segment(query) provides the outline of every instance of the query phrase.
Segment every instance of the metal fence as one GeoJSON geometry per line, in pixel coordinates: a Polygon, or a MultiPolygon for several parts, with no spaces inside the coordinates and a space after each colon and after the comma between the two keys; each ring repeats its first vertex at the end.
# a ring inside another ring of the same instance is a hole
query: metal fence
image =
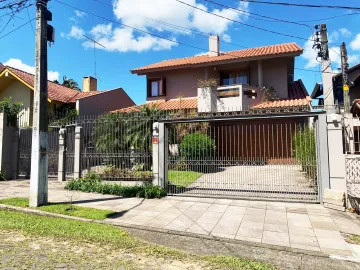
{"type": "Polygon", "coordinates": [[[206,196],[267,199],[274,199],[318,202],[319,198],[318,191],[317,166],[315,132],[312,117],[287,117],[275,119],[269,117],[264,119],[243,120],[203,121],[198,122],[194,121],[170,124],[167,126],[168,132],[168,147],[169,153],[166,165],[168,169],[168,192],[174,195],[197,196],[206,196]]]}
{"type": "Polygon", "coordinates": [[[81,157],[82,174],[85,175],[90,172],[94,172],[100,175],[104,180],[115,181],[152,181],[152,126],[155,118],[151,115],[139,113],[133,114],[106,114],[99,116],[76,117],[76,126],[82,127],[83,133],[83,147],[81,157]]]}

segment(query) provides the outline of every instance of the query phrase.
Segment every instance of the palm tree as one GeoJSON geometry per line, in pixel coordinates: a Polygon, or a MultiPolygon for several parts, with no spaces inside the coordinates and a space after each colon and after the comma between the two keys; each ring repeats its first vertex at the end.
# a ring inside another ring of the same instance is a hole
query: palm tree
{"type": "MultiPolygon", "coordinates": [[[[63,81],[61,85],[65,86],[66,87],[76,90],[81,91],[81,90],[78,85],[78,84],[75,80],[68,78],[65,76],[63,76],[63,81]]],[[[55,80],[54,83],[59,84],[60,84],[58,80],[55,80]]]]}

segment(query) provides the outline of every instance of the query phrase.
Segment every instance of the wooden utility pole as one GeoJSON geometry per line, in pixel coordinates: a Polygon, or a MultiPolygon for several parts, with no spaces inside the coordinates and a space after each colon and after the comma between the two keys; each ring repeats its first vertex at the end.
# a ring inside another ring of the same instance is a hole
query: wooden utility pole
{"type": "Polygon", "coordinates": [[[331,65],[331,61],[329,57],[328,39],[327,35],[327,31],[326,24],[321,24],[320,27],[321,48],[320,50],[321,62],[322,78],[323,86],[324,104],[326,111],[330,114],[335,112],[334,101],[333,85],[332,78],[333,77],[331,65]]]}
{"type": "Polygon", "coordinates": [[[344,107],[345,113],[349,113],[350,111],[350,102],[349,89],[348,74],[348,70],[349,66],[348,61],[347,51],[345,42],[344,41],[341,45],[340,49],[341,53],[341,61],[342,75],[343,89],[344,103],[344,107]]]}
{"type": "Polygon", "coordinates": [[[48,160],[47,156],[48,140],[48,90],[47,83],[47,33],[48,29],[47,20],[51,20],[51,14],[47,9],[47,4],[48,0],[36,0],[36,38],[35,61],[35,79],[34,86],[33,111],[32,147],[31,162],[30,196],[30,206],[35,207],[47,204],[48,200],[48,160]]]}

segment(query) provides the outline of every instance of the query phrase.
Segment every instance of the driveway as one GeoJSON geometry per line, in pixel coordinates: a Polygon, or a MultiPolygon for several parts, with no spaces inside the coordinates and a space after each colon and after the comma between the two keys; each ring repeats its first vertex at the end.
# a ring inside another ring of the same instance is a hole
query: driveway
{"type": "Polygon", "coordinates": [[[301,166],[297,165],[270,165],[256,166],[245,165],[239,166],[220,167],[217,172],[211,173],[206,173],[189,186],[185,193],[186,194],[212,195],[217,196],[233,196],[249,198],[254,197],[261,198],[284,199],[308,201],[310,202],[318,200],[317,191],[316,187],[312,187],[309,180],[304,172],[301,172],[301,166]]]}

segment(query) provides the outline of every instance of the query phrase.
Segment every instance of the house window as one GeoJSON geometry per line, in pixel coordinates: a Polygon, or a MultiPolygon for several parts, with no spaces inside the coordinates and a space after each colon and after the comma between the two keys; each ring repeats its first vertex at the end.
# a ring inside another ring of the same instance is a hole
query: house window
{"type": "Polygon", "coordinates": [[[231,70],[229,71],[221,71],[220,74],[220,85],[224,86],[231,85],[245,84],[249,84],[248,75],[249,74],[248,70],[231,70]]]}
{"type": "Polygon", "coordinates": [[[163,78],[149,79],[148,78],[147,85],[148,90],[147,88],[148,97],[152,97],[165,96],[166,94],[166,83],[165,78],[161,77],[163,78]]]}

